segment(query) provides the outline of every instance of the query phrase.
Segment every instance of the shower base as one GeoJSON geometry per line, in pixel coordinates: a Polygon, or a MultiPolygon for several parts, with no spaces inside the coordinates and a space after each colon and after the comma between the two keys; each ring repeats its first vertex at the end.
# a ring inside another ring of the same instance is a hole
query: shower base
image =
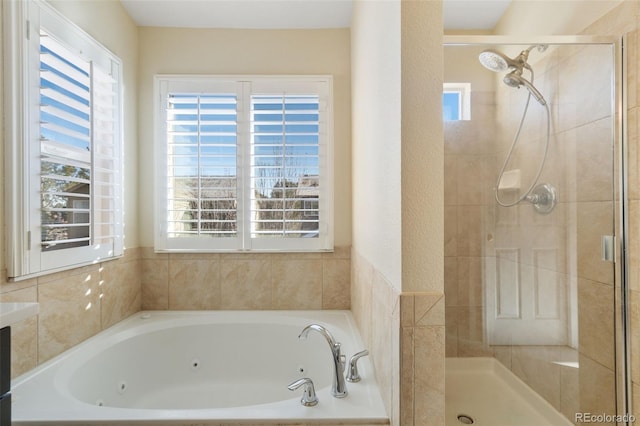
{"type": "Polygon", "coordinates": [[[551,405],[494,358],[446,358],[446,367],[445,426],[458,426],[469,424],[476,426],[539,426],[572,425],[572,423],[556,410],[551,405]]]}

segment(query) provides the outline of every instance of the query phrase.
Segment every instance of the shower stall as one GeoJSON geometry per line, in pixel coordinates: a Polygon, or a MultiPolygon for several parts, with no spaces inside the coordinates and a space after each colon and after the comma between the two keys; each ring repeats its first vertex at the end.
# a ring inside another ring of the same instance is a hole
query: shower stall
{"type": "MultiPolygon", "coordinates": [[[[525,41],[495,36],[445,36],[444,54],[445,232],[446,366],[457,365],[470,374],[462,380],[470,387],[480,372],[469,366],[495,364],[526,389],[524,400],[548,408],[559,417],[544,424],[576,424],[597,413],[606,424],[623,424],[629,406],[625,269],[625,185],[624,176],[622,52],[620,39],[585,37],[551,37],[525,41]]],[[[474,406],[474,400],[480,401],[483,389],[473,390],[479,398],[455,399],[454,373],[447,372],[447,426],[466,424],[534,424],[518,418],[518,408],[508,404],[501,415],[498,404],[490,409],[474,406]],[[504,418],[487,419],[487,412],[504,418]]]]}

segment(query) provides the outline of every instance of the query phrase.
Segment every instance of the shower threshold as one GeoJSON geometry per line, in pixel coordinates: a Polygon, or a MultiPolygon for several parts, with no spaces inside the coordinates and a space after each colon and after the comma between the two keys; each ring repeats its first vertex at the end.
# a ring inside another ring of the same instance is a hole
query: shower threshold
{"type": "Polygon", "coordinates": [[[446,358],[446,367],[445,426],[458,426],[469,424],[476,426],[557,426],[572,425],[571,422],[521,380],[494,358],[486,357],[476,358],[446,358]]]}

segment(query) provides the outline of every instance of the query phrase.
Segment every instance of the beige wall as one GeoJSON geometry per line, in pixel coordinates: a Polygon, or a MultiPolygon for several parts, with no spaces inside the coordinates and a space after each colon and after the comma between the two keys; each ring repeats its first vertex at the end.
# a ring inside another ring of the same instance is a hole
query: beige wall
{"type": "MultiPolygon", "coordinates": [[[[119,3],[114,1],[65,1],[51,1],[50,3],[123,60],[124,101],[124,170],[126,186],[124,203],[125,219],[125,244],[127,248],[125,256],[121,259],[14,283],[6,283],[6,269],[4,255],[0,261],[3,279],[0,283],[0,300],[4,302],[40,302],[40,312],[38,316],[12,326],[12,376],[19,375],[139,310],[141,305],[138,223],[137,152],[137,44],[138,30],[119,3]]],[[[4,240],[4,226],[0,230],[0,238],[4,240]]],[[[4,208],[0,208],[0,219],[4,217],[4,208]]],[[[0,157],[5,150],[0,148],[0,157]]]]}
{"type": "Polygon", "coordinates": [[[402,231],[401,214],[401,130],[400,1],[374,2],[357,1],[354,5],[351,34],[352,32],[353,171],[353,243],[362,257],[375,265],[380,272],[397,289],[401,289],[401,235],[402,231]]]}
{"type": "Polygon", "coordinates": [[[281,74],[332,75],[334,80],[334,131],[335,253],[246,254],[154,254],[152,249],[154,232],[152,220],[141,221],[141,239],[143,246],[142,304],[144,309],[350,309],[351,179],[351,79],[349,29],[315,30],[231,30],[156,28],[142,27],[140,31],[139,87],[140,119],[140,152],[146,153],[140,160],[141,193],[140,217],[154,217],[153,191],[147,189],[155,187],[154,180],[153,76],[159,74],[217,74],[276,75],[281,74]]]}
{"type": "Polygon", "coordinates": [[[612,9],[621,4],[625,0],[513,0],[494,29],[494,34],[517,35],[573,35],[581,33],[586,27],[600,18],[612,9]]]}
{"type": "Polygon", "coordinates": [[[442,82],[442,19],[441,2],[398,1],[383,2],[355,1],[352,21],[353,137],[353,211],[352,284],[351,307],[372,356],[385,404],[393,425],[444,425],[444,308],[442,276],[442,199],[443,195],[441,98],[442,82]]]}
{"type": "MultiPolygon", "coordinates": [[[[322,30],[226,30],[161,28],[141,27],[140,31],[139,86],[140,117],[139,126],[141,160],[139,170],[143,186],[140,191],[140,218],[150,218],[154,216],[154,201],[153,197],[154,179],[153,76],[157,74],[246,74],[250,75],[305,74],[313,75],[328,74],[334,76],[334,193],[335,245],[339,247],[349,246],[351,242],[351,163],[350,41],[348,29],[322,30]]],[[[141,247],[153,247],[153,220],[144,220],[140,222],[141,247]]]]}

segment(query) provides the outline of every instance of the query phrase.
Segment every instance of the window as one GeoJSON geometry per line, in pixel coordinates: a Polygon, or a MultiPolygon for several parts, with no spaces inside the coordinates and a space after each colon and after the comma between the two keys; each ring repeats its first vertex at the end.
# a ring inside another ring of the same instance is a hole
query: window
{"type": "Polygon", "coordinates": [[[8,271],[10,277],[24,277],[78,266],[119,256],[123,250],[121,192],[120,81],[120,60],[43,1],[10,2],[5,22],[15,41],[14,48],[8,50],[8,59],[13,63],[4,81],[16,89],[6,94],[12,107],[8,121],[6,155],[10,158],[6,191],[13,208],[8,213],[9,252],[8,271]],[[8,19],[14,14],[23,15],[24,20],[8,19]]]}
{"type": "Polygon", "coordinates": [[[443,119],[447,121],[470,120],[471,90],[470,83],[444,83],[443,88],[443,119]]]}
{"type": "Polygon", "coordinates": [[[331,79],[327,77],[203,77],[158,76],[155,80],[160,102],[157,109],[158,201],[156,220],[156,249],[160,251],[249,251],[332,250],[332,172],[330,159],[332,150],[331,79]]]}

